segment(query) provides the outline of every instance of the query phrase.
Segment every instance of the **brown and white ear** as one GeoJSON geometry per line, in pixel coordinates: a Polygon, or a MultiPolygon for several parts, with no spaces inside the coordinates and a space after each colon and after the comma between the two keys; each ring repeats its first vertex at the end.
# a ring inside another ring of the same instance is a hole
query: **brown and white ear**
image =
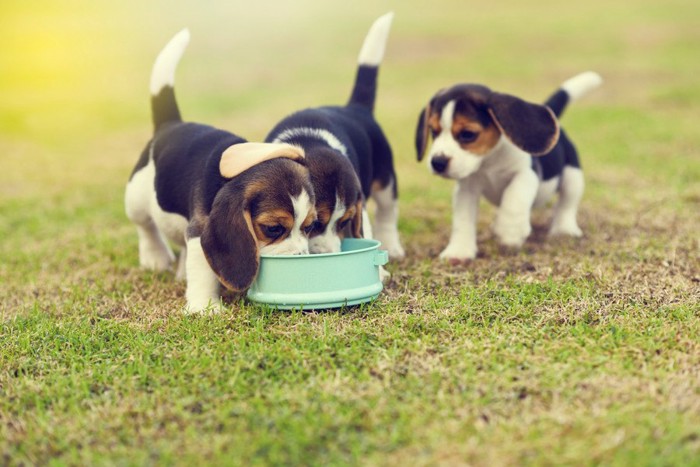
{"type": "Polygon", "coordinates": [[[362,198],[361,195],[356,204],[356,212],[352,220],[351,225],[352,234],[353,238],[363,238],[363,231],[362,227],[363,217],[363,205],[362,198]]]}
{"type": "Polygon", "coordinates": [[[559,124],[551,109],[543,105],[533,104],[508,94],[492,93],[488,100],[489,112],[498,127],[513,144],[525,151],[535,156],[547,154],[558,142],[559,134],[559,124]]]}
{"type": "Polygon", "coordinates": [[[201,237],[201,244],[206,257],[210,265],[222,284],[234,291],[244,291],[251,285],[257,275],[259,264],[259,252],[253,229],[251,215],[244,205],[244,201],[242,197],[238,200],[224,199],[216,199],[201,237]]]}
{"type": "Polygon", "coordinates": [[[219,167],[221,175],[226,178],[232,178],[246,170],[262,162],[277,158],[287,158],[298,161],[304,159],[305,155],[303,149],[299,147],[283,143],[257,143],[247,142],[233,145],[227,148],[222,154],[219,167]]]}
{"type": "Polygon", "coordinates": [[[423,158],[427,147],[429,135],[429,129],[428,120],[431,108],[430,102],[421,112],[419,115],[415,135],[415,144],[417,156],[417,160],[420,162],[423,158]]]}

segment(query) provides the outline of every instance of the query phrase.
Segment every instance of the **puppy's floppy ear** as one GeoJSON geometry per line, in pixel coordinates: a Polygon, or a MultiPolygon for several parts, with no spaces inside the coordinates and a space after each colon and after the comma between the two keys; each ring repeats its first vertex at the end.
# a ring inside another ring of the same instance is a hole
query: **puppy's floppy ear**
{"type": "Polygon", "coordinates": [[[419,115],[415,135],[415,144],[417,155],[417,160],[420,162],[423,158],[428,145],[429,131],[428,120],[432,105],[432,100],[421,112],[419,115]]]}
{"type": "Polygon", "coordinates": [[[259,266],[259,252],[253,229],[251,217],[242,194],[227,193],[227,196],[217,197],[213,205],[207,222],[201,236],[201,244],[208,262],[222,283],[228,288],[234,291],[242,291],[247,289],[253,282],[257,274],[259,266]]]}
{"type": "Polygon", "coordinates": [[[514,144],[523,150],[535,156],[546,154],[556,145],[559,137],[559,124],[553,112],[546,106],[530,103],[511,95],[499,93],[492,93],[488,99],[488,111],[498,127],[508,138],[514,144]]]}
{"type": "Polygon", "coordinates": [[[226,178],[232,178],[246,170],[264,161],[279,158],[287,158],[298,161],[303,160],[305,156],[303,149],[299,147],[283,143],[254,143],[248,142],[233,145],[227,148],[222,154],[219,167],[221,175],[226,178]]]}
{"type": "Polygon", "coordinates": [[[363,231],[362,227],[363,215],[363,205],[362,196],[359,196],[356,205],[356,212],[352,220],[351,224],[352,234],[353,238],[363,238],[363,231]]]}

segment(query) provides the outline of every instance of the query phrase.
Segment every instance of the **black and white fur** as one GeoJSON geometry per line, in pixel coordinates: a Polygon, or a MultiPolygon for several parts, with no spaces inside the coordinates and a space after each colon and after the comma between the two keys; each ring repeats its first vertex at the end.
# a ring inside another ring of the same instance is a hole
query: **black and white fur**
{"type": "Polygon", "coordinates": [[[159,271],[170,269],[176,259],[168,242],[181,248],[176,277],[187,280],[185,312],[216,311],[220,305],[219,283],[237,292],[248,288],[257,274],[260,254],[308,254],[308,231],[315,218],[314,197],[307,170],[300,162],[304,152],[291,146],[249,143],[237,135],[201,124],[183,122],[175,99],[173,86],[176,67],[189,41],[189,31],[183,30],[171,39],[155,61],[150,82],[152,114],[155,132],[137,163],[126,186],[125,199],[126,215],[136,225],[139,241],[139,260],[143,268],[159,271]]]}
{"type": "Polygon", "coordinates": [[[397,225],[398,219],[397,186],[390,145],[373,115],[377,84],[378,68],[383,58],[386,44],[394,13],[388,13],[375,21],[365,39],[358,60],[359,64],[353,90],[347,105],[312,108],[297,112],[283,119],[268,134],[266,141],[298,145],[304,149],[315,193],[318,218],[310,239],[310,253],[340,252],[341,239],[346,235],[379,239],[392,258],[403,258],[404,251],[399,238],[397,225]],[[370,196],[374,199],[377,206],[373,228],[370,224],[365,202],[370,196]]]}
{"type": "Polygon", "coordinates": [[[428,165],[434,174],[457,180],[453,198],[453,216],[451,238],[439,257],[455,263],[476,258],[477,253],[476,228],[479,200],[482,195],[499,208],[492,229],[502,245],[519,249],[531,232],[530,216],[532,208],[546,203],[555,192],[559,193],[549,234],[580,237],[582,233],[575,218],[584,189],[584,179],[576,149],[557,120],[569,102],[577,99],[602,83],[599,75],[593,72],[584,72],[564,82],[559,90],[549,98],[545,105],[532,104],[510,95],[494,92],[484,86],[471,84],[458,85],[439,91],[420,114],[416,134],[416,147],[419,162],[424,156],[430,136],[434,140],[427,154],[428,165]]]}

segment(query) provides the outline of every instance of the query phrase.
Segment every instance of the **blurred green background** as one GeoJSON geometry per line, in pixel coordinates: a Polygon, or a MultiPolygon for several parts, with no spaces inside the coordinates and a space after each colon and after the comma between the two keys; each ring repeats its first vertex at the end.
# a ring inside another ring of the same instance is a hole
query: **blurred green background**
{"type": "MultiPolygon", "coordinates": [[[[700,101],[697,82],[700,6],[689,0],[616,2],[498,1],[488,4],[473,1],[397,2],[364,0],[349,2],[315,0],[242,2],[131,1],[109,2],[39,0],[32,2],[4,1],[0,7],[0,154],[4,169],[0,175],[0,194],[6,198],[42,196],[52,192],[94,185],[113,188],[121,182],[150,132],[147,85],[153,58],[169,38],[182,27],[190,27],[193,39],[177,73],[178,98],[185,118],[220,126],[254,140],[262,138],[273,123],[291,111],[307,106],[344,102],[348,94],[361,41],[372,19],[389,10],[396,11],[395,21],[381,73],[377,113],[395,149],[399,170],[410,190],[414,183],[423,188],[434,182],[415,163],[411,141],[415,117],[427,98],[439,88],[460,81],[476,81],[538,102],[567,77],[589,68],[600,72],[606,80],[604,87],[575,106],[590,106],[611,111],[616,121],[602,121],[589,138],[584,164],[596,157],[594,167],[611,164],[615,169],[630,170],[654,148],[641,148],[644,154],[624,154],[611,147],[607,132],[616,131],[614,144],[633,145],[638,132],[658,132],[659,144],[676,145],[675,137],[660,126],[678,126],[681,132],[696,124],[687,117],[700,101]]],[[[662,157],[688,159],[688,148],[681,145],[662,157]]]]}

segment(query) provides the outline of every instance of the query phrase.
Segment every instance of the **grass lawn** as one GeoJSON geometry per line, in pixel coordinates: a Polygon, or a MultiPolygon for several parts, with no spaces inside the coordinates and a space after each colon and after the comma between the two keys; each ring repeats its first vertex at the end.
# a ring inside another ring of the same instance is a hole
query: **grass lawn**
{"type": "Polygon", "coordinates": [[[209,2],[45,0],[0,4],[0,393],[0,465],[116,464],[493,465],[700,465],[700,154],[698,60],[700,3],[687,0],[552,2],[379,1],[209,2]],[[178,99],[185,118],[226,128],[259,141],[279,118],[303,107],[344,102],[350,91],[358,49],[372,20],[391,9],[396,15],[380,79],[377,115],[393,145],[400,186],[401,232],[408,259],[387,265],[393,278],[375,304],[319,313],[275,312],[231,298],[230,311],[214,317],[183,316],[184,286],[170,275],[139,271],[136,233],[123,213],[123,187],[149,133],[148,82],[153,57],[176,31],[189,25],[193,40],[178,70],[178,99]],[[413,132],[418,113],[435,90],[457,82],[474,81],[539,102],[567,78],[590,68],[601,73],[605,85],[568,109],[562,121],[580,150],[588,184],[578,220],[586,235],[581,240],[545,238],[551,208],[533,214],[534,233],[520,253],[502,252],[488,229],[495,211],[484,203],[479,223],[479,258],[468,265],[451,266],[436,259],[450,235],[452,182],[436,178],[414,159],[413,132]]]}

